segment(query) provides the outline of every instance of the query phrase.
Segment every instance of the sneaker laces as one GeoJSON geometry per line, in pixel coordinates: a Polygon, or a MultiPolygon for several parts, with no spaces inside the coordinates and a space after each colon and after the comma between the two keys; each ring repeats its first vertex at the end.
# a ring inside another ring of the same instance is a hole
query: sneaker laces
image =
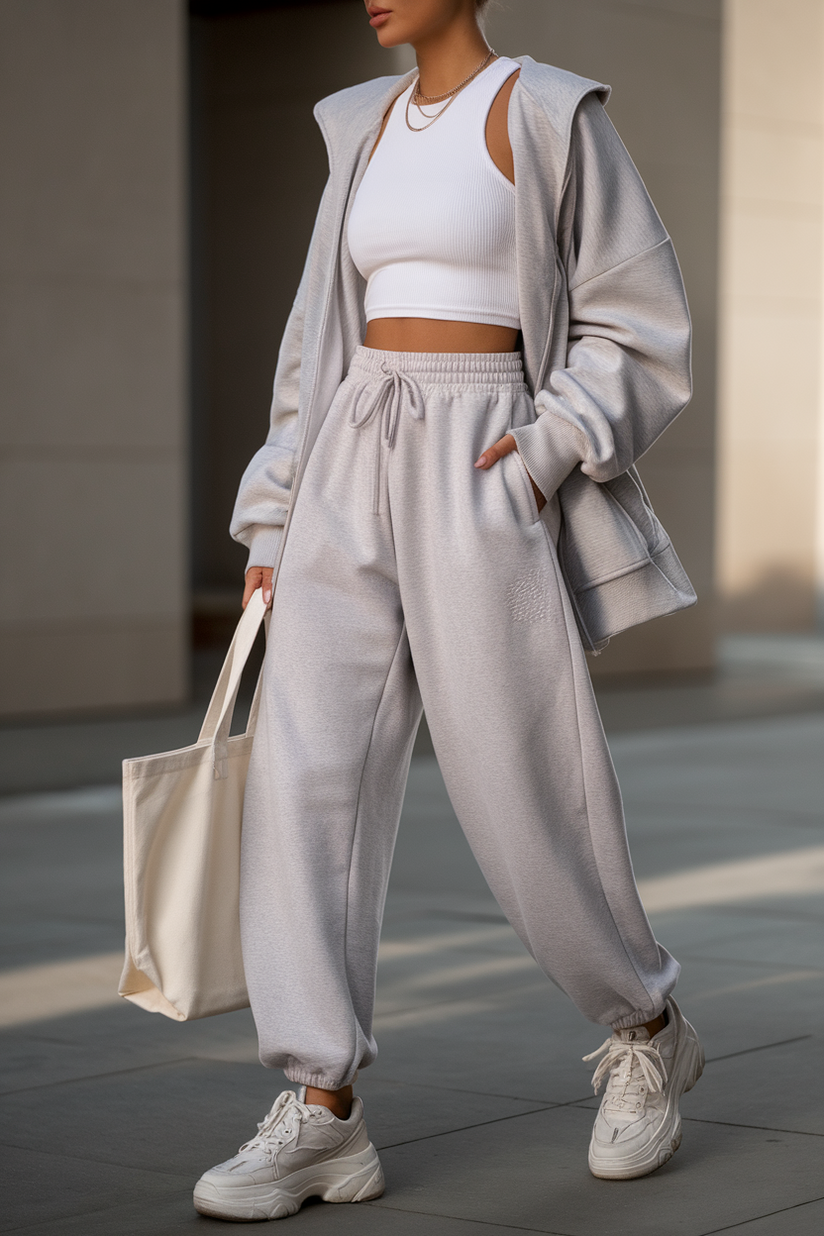
{"type": "Polygon", "coordinates": [[[313,1115],[312,1109],[298,1100],[296,1094],[291,1091],[284,1091],[278,1097],[264,1120],[257,1125],[258,1132],[254,1137],[240,1147],[239,1153],[255,1150],[271,1153],[275,1148],[283,1145],[294,1136],[295,1130],[313,1115]]]}
{"type": "Polygon", "coordinates": [[[595,1051],[583,1057],[583,1062],[588,1062],[605,1053],[596,1068],[592,1079],[594,1092],[598,1093],[603,1082],[609,1076],[606,1094],[610,1106],[622,1111],[629,1096],[639,1099],[647,1093],[662,1093],[667,1079],[667,1071],[658,1048],[650,1042],[632,1041],[610,1037],[595,1051]]]}

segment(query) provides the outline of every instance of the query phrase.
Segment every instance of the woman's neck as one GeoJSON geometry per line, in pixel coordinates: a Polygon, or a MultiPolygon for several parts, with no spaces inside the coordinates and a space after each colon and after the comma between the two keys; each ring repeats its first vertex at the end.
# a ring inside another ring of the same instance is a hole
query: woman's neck
{"type": "Polygon", "coordinates": [[[421,92],[428,95],[439,95],[451,90],[472,73],[483,61],[491,49],[474,20],[471,24],[457,23],[427,40],[416,45],[415,49],[419,73],[421,92]]]}

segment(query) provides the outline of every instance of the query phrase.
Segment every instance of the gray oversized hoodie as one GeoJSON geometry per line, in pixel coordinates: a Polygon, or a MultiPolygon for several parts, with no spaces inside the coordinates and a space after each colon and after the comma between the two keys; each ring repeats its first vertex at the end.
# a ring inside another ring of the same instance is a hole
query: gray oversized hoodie
{"type": "MultiPolygon", "coordinates": [[[[696,597],[667,537],[653,513],[633,465],[688,402],[691,393],[689,312],[673,246],[633,163],[604,110],[609,87],[525,57],[510,99],[508,125],[515,167],[516,236],[521,342],[526,380],[534,397],[537,420],[513,432],[526,467],[548,500],[557,492],[562,514],[559,556],[585,644],[595,650],[621,629],[692,604],[696,597]]],[[[376,79],[334,94],[316,105],[315,115],[328,147],[330,174],[320,205],[302,279],[281,345],[275,377],[269,435],[243,475],[231,525],[231,535],[250,549],[249,565],[276,566],[293,499],[321,425],[365,331],[364,280],[352,262],[345,239],[349,211],[388,106],[411,82],[414,73],[376,79]]]]}

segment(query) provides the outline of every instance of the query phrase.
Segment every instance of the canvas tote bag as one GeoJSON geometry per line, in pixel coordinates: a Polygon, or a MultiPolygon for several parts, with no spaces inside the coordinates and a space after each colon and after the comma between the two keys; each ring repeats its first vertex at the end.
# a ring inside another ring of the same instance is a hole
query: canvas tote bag
{"type": "Polygon", "coordinates": [[[176,751],[123,761],[126,956],[118,994],[144,1008],[183,1022],[248,1006],[240,943],[239,915],[240,834],[245,781],[259,704],[260,677],[256,688],[245,734],[228,736],[242,672],[267,611],[258,588],[241,617],[219,677],[197,743],[176,751]]]}

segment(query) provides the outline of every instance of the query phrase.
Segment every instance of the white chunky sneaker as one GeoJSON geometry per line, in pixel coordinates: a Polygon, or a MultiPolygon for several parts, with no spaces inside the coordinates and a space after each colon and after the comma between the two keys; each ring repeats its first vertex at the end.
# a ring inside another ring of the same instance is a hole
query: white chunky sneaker
{"type": "Polygon", "coordinates": [[[592,1078],[596,1095],[604,1079],[608,1077],[606,1089],[593,1130],[589,1151],[589,1167],[594,1176],[606,1179],[629,1179],[649,1174],[667,1162],[679,1147],[681,1140],[680,1096],[694,1086],[703,1071],[704,1054],[694,1029],[684,1018],[674,999],[667,1000],[668,1024],[652,1038],[644,1028],[617,1030],[598,1050],[583,1058],[587,1062],[604,1053],[592,1078]]]}
{"type": "Polygon", "coordinates": [[[194,1189],[194,1206],[199,1213],[212,1217],[240,1221],[280,1219],[296,1213],[307,1198],[317,1196],[328,1202],[357,1202],[379,1197],[384,1189],[384,1179],[378,1156],[366,1133],[361,1100],[355,1097],[348,1120],[339,1120],[324,1106],[304,1104],[305,1089],[301,1089],[301,1100],[291,1090],[281,1093],[263,1122],[258,1125],[258,1134],[240,1148],[239,1154],[204,1173],[194,1189]]]}

